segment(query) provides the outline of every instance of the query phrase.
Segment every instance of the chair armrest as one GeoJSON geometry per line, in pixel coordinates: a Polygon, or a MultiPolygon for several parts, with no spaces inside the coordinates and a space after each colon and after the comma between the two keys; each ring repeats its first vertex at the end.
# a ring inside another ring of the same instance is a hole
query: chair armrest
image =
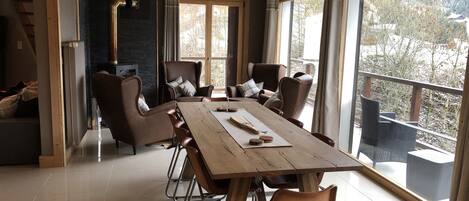
{"type": "Polygon", "coordinates": [[[227,86],[226,89],[225,94],[226,92],[227,97],[231,98],[233,97],[237,97],[237,93],[238,93],[236,86],[227,86]]]}
{"type": "Polygon", "coordinates": [[[166,103],[165,103],[152,108],[148,111],[143,114],[143,116],[150,116],[158,114],[162,112],[166,113],[168,111],[172,109],[176,109],[177,106],[176,101],[171,101],[166,103]]]}
{"type": "Polygon", "coordinates": [[[263,89],[259,92],[259,96],[261,94],[267,95],[266,96],[270,97],[276,93],[267,89],[263,89]]]}
{"type": "Polygon", "coordinates": [[[197,96],[211,97],[213,89],[214,89],[214,86],[212,85],[208,85],[210,86],[201,87],[197,89],[196,97],[197,96]]]}
{"type": "Polygon", "coordinates": [[[269,107],[270,110],[277,114],[281,116],[283,116],[283,111],[277,108],[273,107],[269,107]]]}
{"type": "Polygon", "coordinates": [[[270,96],[263,94],[259,94],[258,99],[258,103],[263,104],[270,98],[270,96]]]}
{"type": "Polygon", "coordinates": [[[298,127],[302,128],[304,127],[304,123],[296,119],[292,118],[287,118],[288,121],[294,124],[298,127]]]}
{"type": "Polygon", "coordinates": [[[380,115],[393,119],[396,119],[396,113],[392,112],[381,112],[380,115]]]}

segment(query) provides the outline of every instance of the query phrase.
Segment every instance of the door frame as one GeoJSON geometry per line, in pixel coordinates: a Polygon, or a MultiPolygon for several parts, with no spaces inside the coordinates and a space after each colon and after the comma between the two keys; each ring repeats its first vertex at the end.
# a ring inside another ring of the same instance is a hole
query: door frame
{"type": "Polygon", "coordinates": [[[241,79],[242,73],[242,67],[245,62],[243,51],[245,43],[244,42],[245,37],[244,36],[245,32],[244,28],[245,10],[245,0],[232,0],[228,1],[220,0],[180,0],[179,4],[201,4],[206,6],[205,33],[205,64],[204,68],[205,74],[205,84],[211,84],[211,60],[212,56],[211,48],[212,18],[212,9],[214,5],[234,6],[239,8],[238,30],[237,51],[237,65],[236,69],[237,75],[237,83],[239,83],[241,79]]]}

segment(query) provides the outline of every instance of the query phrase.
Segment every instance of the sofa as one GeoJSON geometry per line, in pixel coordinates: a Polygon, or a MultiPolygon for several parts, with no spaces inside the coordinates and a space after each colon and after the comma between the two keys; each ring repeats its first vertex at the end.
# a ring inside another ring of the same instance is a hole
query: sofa
{"type": "Polygon", "coordinates": [[[20,81],[17,85],[4,90],[0,90],[0,142],[2,142],[2,146],[0,146],[0,165],[8,165],[31,164],[38,163],[38,158],[41,152],[40,133],[40,127],[38,113],[37,82],[24,83],[20,81]],[[10,99],[9,103],[5,102],[10,99]]]}

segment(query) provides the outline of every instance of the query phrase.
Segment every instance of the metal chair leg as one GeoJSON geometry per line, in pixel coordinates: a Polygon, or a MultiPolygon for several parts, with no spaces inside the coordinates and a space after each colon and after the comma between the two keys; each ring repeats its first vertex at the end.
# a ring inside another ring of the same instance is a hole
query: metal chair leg
{"type": "Polygon", "coordinates": [[[181,149],[180,149],[179,145],[173,148],[176,150],[174,150],[171,160],[167,173],[168,180],[169,179],[171,179],[172,173],[171,173],[175,167],[175,165],[177,162],[177,156],[178,156],[181,149]]]}
{"type": "MultiPolygon", "coordinates": [[[[172,197],[170,194],[169,196],[168,191],[170,183],[174,180],[172,178],[174,174],[180,153],[182,149],[178,146],[175,151],[177,151],[177,153],[174,160],[174,164],[173,165],[169,167],[170,172],[168,176],[168,179],[165,192],[167,197],[172,199],[175,194],[174,192],[172,197]]],[[[181,177],[181,173],[176,181],[178,182],[182,179],[180,179],[181,177]]],[[[183,170],[185,167],[186,159],[185,159],[184,163],[183,170]]],[[[177,189],[177,186],[176,187],[177,189]]]]}
{"type": "Polygon", "coordinates": [[[132,146],[133,150],[133,155],[136,155],[136,146],[134,145],[132,146]]]}
{"type": "Polygon", "coordinates": [[[119,141],[117,140],[115,140],[115,145],[118,150],[119,147],[119,141]]]}
{"type": "Polygon", "coordinates": [[[197,185],[199,190],[200,196],[202,200],[203,201],[205,200],[205,198],[202,188],[198,182],[196,180],[197,185]]]}
{"type": "MultiPolygon", "coordinates": [[[[175,199],[179,185],[182,180],[182,178],[183,174],[180,174],[176,182],[176,185],[174,189],[172,197],[174,201],[175,199]]],[[[188,162],[188,157],[186,156],[184,161],[183,163],[183,167],[181,171],[182,172],[184,171],[186,167],[186,163],[188,162]]]]}
{"type": "MultiPolygon", "coordinates": [[[[195,185],[197,182],[195,179],[195,175],[194,178],[192,180],[192,184],[190,188],[190,192],[188,201],[190,201],[192,198],[193,193],[195,186],[195,185]]],[[[204,200],[203,196],[202,199],[203,200],[204,200]]]]}
{"type": "Polygon", "coordinates": [[[191,179],[189,185],[188,190],[187,188],[186,195],[184,201],[189,201],[190,199],[189,195],[190,197],[190,195],[194,180],[195,179],[191,179]]]}

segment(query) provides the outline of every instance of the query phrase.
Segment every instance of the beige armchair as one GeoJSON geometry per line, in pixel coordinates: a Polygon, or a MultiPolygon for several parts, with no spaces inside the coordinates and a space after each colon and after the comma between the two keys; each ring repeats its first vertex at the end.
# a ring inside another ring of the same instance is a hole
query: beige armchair
{"type": "Polygon", "coordinates": [[[136,155],[136,146],[141,145],[164,141],[172,139],[174,132],[170,121],[166,113],[170,110],[176,108],[176,102],[170,102],[150,109],[150,111],[142,112],[138,107],[138,99],[141,92],[141,79],[135,76],[125,78],[100,72],[94,75],[93,84],[93,93],[96,98],[101,111],[102,116],[110,129],[113,137],[118,148],[119,141],[132,145],[134,153],[136,155]]]}

